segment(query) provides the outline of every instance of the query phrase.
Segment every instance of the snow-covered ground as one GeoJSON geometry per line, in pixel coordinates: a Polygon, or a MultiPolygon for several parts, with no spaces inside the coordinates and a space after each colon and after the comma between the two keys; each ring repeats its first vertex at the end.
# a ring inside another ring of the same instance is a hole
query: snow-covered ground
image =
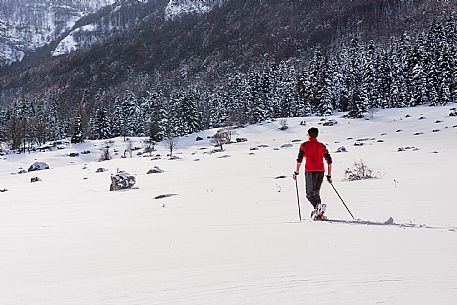
{"type": "MultiPolygon", "coordinates": [[[[0,194],[0,304],[161,304],[234,304],[455,304],[457,297],[457,207],[456,193],[457,117],[448,116],[455,104],[441,107],[423,107],[377,111],[371,120],[348,120],[336,114],[337,125],[323,127],[317,117],[306,118],[306,127],[299,124],[302,119],[288,119],[289,130],[278,130],[279,121],[238,129],[238,137],[245,137],[249,141],[225,146],[225,152],[208,154],[212,148],[206,137],[214,132],[201,132],[205,141],[195,142],[196,135],[180,139],[176,153],[180,160],[167,160],[165,145],[158,145],[159,160],[145,157],[119,158],[99,163],[101,141],[88,142],[49,152],[2,156],[0,163],[0,190],[8,189],[0,194]],[[312,126],[321,127],[319,139],[327,145],[334,159],[334,185],[359,222],[354,222],[328,183],[322,186],[322,197],[327,206],[327,217],[335,222],[313,222],[308,219],[311,209],[304,196],[303,175],[299,176],[300,200],[304,220],[299,223],[295,183],[290,176],[294,169],[299,142],[306,140],[306,130],[312,126]],[[359,160],[379,172],[381,178],[354,182],[344,181],[344,171],[359,160]],[[127,191],[109,192],[110,176],[119,169],[136,175],[136,188],[127,191]],[[21,168],[26,169],[35,161],[47,162],[51,169],[17,175],[21,168]],[[155,165],[164,170],[162,174],[145,174],[155,165]],[[69,158],[68,153],[88,151],[92,153],[69,158]],[[166,199],[154,199],[158,194],[177,194],[166,199]],[[30,183],[32,176],[38,176],[43,181],[30,183]],[[334,153],[343,145],[349,152],[334,153]],[[390,216],[394,219],[394,224],[383,224],[390,216]],[[107,168],[108,172],[96,173],[98,167],[107,168]],[[279,148],[284,144],[293,144],[291,148],[279,148]],[[354,142],[363,142],[364,146],[354,146],[354,142]]],[[[116,138],[116,149],[122,154],[127,144],[116,138]]],[[[133,146],[141,146],[139,138],[133,146]]]]}

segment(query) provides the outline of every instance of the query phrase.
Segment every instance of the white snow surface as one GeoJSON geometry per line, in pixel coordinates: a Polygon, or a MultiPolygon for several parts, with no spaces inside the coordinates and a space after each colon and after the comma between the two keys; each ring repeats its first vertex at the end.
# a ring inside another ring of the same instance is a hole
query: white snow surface
{"type": "MultiPolygon", "coordinates": [[[[53,55],[51,56],[58,56],[70,53],[79,49],[80,45],[75,37],[82,32],[93,32],[97,30],[97,28],[96,24],[90,24],[77,28],[74,30],[68,35],[63,39],[61,41],[56,48],[51,54],[53,55]]],[[[93,43],[96,41],[92,42],[93,43]]]]}
{"type": "Polygon", "coordinates": [[[170,0],[168,4],[165,9],[165,18],[168,20],[188,14],[196,13],[199,14],[203,14],[208,12],[212,10],[216,6],[220,5],[226,0],[170,0]]]}
{"type": "MultiPolygon", "coordinates": [[[[49,152],[4,155],[0,160],[0,191],[0,214],[0,305],[29,304],[225,304],[229,305],[260,304],[455,304],[457,297],[457,214],[456,195],[457,117],[448,116],[452,106],[380,110],[371,119],[346,120],[339,114],[329,118],[339,122],[334,126],[321,126],[318,117],[288,119],[289,130],[279,131],[279,121],[238,128],[236,137],[246,137],[248,142],[224,145],[225,152],[209,154],[212,147],[207,138],[214,130],[181,138],[175,151],[180,160],[166,159],[167,147],[163,144],[157,145],[160,160],[144,157],[120,158],[127,146],[121,139],[114,139],[119,154],[110,161],[98,162],[103,141],[89,141],[49,152]],[[299,222],[295,184],[291,177],[300,143],[292,140],[306,140],[306,130],[312,126],[320,127],[320,139],[332,152],[334,185],[358,221],[354,222],[329,184],[323,183],[321,195],[327,206],[327,216],[334,222],[313,222],[308,219],[312,207],[306,202],[302,172],[298,181],[303,222],[299,222]],[[381,173],[381,178],[354,182],[344,181],[344,173],[357,159],[381,173]],[[136,176],[137,183],[132,190],[109,192],[110,175],[122,170],[136,176]],[[16,174],[36,161],[49,163],[50,170],[31,173],[16,174]],[[165,173],[146,175],[147,171],[154,166],[160,167],[165,173]],[[88,151],[92,153],[69,157],[70,152],[88,151]],[[177,194],[169,198],[153,199],[160,194],[177,194]],[[363,146],[354,146],[356,139],[366,139],[363,146]],[[40,177],[42,182],[30,183],[32,175],[40,177]],[[349,152],[334,153],[341,146],[345,146],[349,152]],[[294,143],[293,148],[278,148],[287,143],[294,143]],[[107,168],[107,172],[95,173],[99,167],[107,168]],[[201,136],[206,140],[195,142],[196,136],[201,136]],[[306,119],[306,127],[298,124],[306,119]],[[283,174],[285,179],[273,179],[283,174]]],[[[136,138],[133,146],[141,146],[141,139],[136,138]]]]}

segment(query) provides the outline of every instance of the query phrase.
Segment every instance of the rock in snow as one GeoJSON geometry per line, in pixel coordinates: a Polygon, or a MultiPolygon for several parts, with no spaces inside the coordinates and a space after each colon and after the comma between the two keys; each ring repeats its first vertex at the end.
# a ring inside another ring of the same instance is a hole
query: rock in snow
{"type": "Polygon", "coordinates": [[[147,173],[147,174],[162,173],[165,171],[161,169],[157,166],[154,166],[154,168],[149,170],[147,173]]]}
{"type": "Polygon", "coordinates": [[[31,180],[32,184],[34,182],[38,182],[42,180],[38,177],[36,176],[32,177],[31,180]]]}
{"type": "Polygon", "coordinates": [[[129,174],[125,172],[121,172],[111,175],[111,180],[110,191],[115,191],[124,189],[128,189],[132,188],[135,184],[136,182],[136,178],[132,175],[129,174]]]}
{"type": "Polygon", "coordinates": [[[49,165],[47,163],[43,162],[35,162],[29,167],[28,172],[42,170],[49,169],[49,165]]]}

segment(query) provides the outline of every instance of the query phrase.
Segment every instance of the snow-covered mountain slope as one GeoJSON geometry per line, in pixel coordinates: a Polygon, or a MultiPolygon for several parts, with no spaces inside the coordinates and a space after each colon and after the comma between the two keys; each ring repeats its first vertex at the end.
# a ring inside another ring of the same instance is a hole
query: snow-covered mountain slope
{"type": "MultiPolygon", "coordinates": [[[[370,119],[346,120],[339,114],[329,118],[339,123],[328,127],[317,117],[287,119],[289,128],[281,132],[278,121],[237,129],[237,137],[247,138],[247,142],[225,145],[222,153],[209,153],[213,148],[206,136],[214,134],[214,130],[181,138],[175,151],[178,160],[166,159],[167,147],[161,143],[154,154],[161,154],[161,159],[146,157],[120,158],[127,146],[121,139],[115,139],[116,156],[111,161],[97,162],[102,142],[88,142],[49,152],[5,155],[0,160],[0,190],[8,190],[0,193],[0,304],[221,304],[225,305],[256,304],[417,304],[453,305],[457,297],[457,211],[455,191],[457,141],[457,117],[449,116],[452,106],[380,110],[370,119]],[[311,209],[305,198],[303,175],[298,180],[303,221],[299,223],[295,183],[291,178],[300,141],[306,140],[306,130],[313,125],[320,128],[320,140],[326,144],[333,157],[334,185],[358,221],[354,222],[330,186],[325,182],[320,193],[327,206],[327,216],[334,222],[312,222],[307,219],[311,209]],[[345,170],[359,160],[380,174],[378,179],[349,182],[344,180],[345,170]],[[136,176],[136,189],[109,193],[110,175],[122,169],[136,176]],[[46,161],[52,168],[40,172],[17,174],[20,168],[27,168],[35,161],[46,161]],[[155,165],[164,170],[162,174],[145,174],[155,165]],[[166,199],[154,199],[158,194],[177,194],[166,199]],[[39,176],[43,181],[30,183],[32,176],[39,176]],[[69,153],[91,151],[72,158],[69,153]],[[347,152],[335,153],[342,146],[346,146],[347,152]],[[98,167],[106,168],[108,172],[96,173],[98,167]],[[204,141],[194,141],[200,135],[204,141]]],[[[139,139],[134,139],[134,146],[143,147],[139,139]]]]}
{"type": "Polygon", "coordinates": [[[165,10],[165,15],[166,19],[173,19],[180,16],[193,13],[200,14],[205,13],[211,11],[215,7],[221,5],[225,0],[170,0],[165,10]]]}
{"type": "MultiPolygon", "coordinates": [[[[84,1],[80,0],[54,1],[29,1],[28,5],[23,5],[22,1],[16,0],[0,0],[1,11],[0,16],[0,53],[0,63],[9,63],[22,60],[25,52],[33,50],[55,40],[59,40],[57,46],[52,52],[53,56],[63,55],[78,49],[87,47],[96,42],[102,41],[114,33],[131,27],[135,25],[148,15],[148,9],[146,5],[141,9],[137,9],[150,1],[146,0],[112,0],[84,1]],[[88,22],[77,23],[82,17],[95,12],[101,8],[114,3],[118,3],[88,22]]],[[[187,14],[195,13],[202,14],[223,3],[223,0],[171,0],[165,8],[162,8],[166,19],[172,19],[187,14]]]]}
{"type": "Polygon", "coordinates": [[[78,19],[106,5],[113,3],[115,0],[62,0],[58,1],[44,0],[0,0],[0,64],[5,63],[9,63],[23,58],[25,52],[35,49],[54,40],[66,30],[72,27],[78,19]]]}
{"type": "MultiPolygon", "coordinates": [[[[52,52],[52,56],[57,56],[69,53],[76,50],[88,47],[97,42],[101,42],[105,40],[115,33],[132,28],[144,19],[149,16],[156,6],[160,7],[160,1],[136,0],[125,0],[121,1],[117,0],[112,6],[107,6],[88,18],[82,18],[59,42],[57,46],[52,52]]],[[[162,6],[162,13],[164,8],[162,6]]]]}

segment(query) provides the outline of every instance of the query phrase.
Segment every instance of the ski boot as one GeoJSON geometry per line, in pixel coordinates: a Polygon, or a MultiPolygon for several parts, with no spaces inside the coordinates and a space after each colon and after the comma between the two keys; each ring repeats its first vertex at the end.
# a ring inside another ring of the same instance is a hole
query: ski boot
{"type": "Polygon", "coordinates": [[[324,220],[327,218],[324,215],[326,208],[326,204],[319,204],[316,209],[314,215],[314,219],[312,220],[324,220]]]}

